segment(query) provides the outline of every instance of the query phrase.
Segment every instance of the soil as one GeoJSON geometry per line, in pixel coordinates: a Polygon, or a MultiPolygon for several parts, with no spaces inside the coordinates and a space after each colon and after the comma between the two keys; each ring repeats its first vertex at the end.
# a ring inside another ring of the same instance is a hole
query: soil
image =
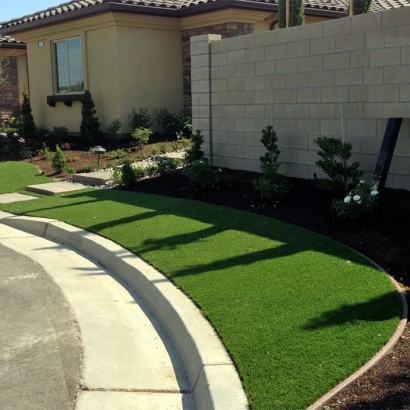
{"type": "MultiPolygon", "coordinates": [[[[397,280],[404,291],[409,293],[410,287],[410,191],[385,189],[380,198],[379,205],[371,215],[367,215],[357,220],[340,220],[330,208],[331,201],[341,193],[321,190],[314,181],[290,178],[293,188],[291,194],[286,198],[273,204],[266,201],[252,188],[252,182],[259,174],[249,172],[218,168],[219,184],[207,190],[201,190],[190,183],[182,174],[180,170],[175,171],[164,180],[158,177],[146,178],[137,183],[135,191],[202,201],[226,206],[267,216],[300,226],[330,237],[358,251],[371,259],[397,280]]],[[[408,325],[401,339],[383,360],[335,397],[325,408],[342,410],[365,409],[391,410],[410,409],[410,325],[408,325]]],[[[83,149],[72,149],[64,152],[69,159],[69,165],[78,171],[86,164],[96,165],[96,155],[83,149]]],[[[45,175],[63,180],[71,178],[69,173],[56,174],[51,167],[51,161],[34,156],[31,160],[45,175]]],[[[164,144],[164,138],[159,137],[144,147],[145,154],[150,155],[153,145],[158,148],[164,144]]],[[[100,156],[100,165],[117,161],[107,153],[100,156]]],[[[137,158],[141,156],[140,150],[135,149],[130,155],[137,158]]],[[[170,138],[166,144],[171,152],[170,138]]]]}

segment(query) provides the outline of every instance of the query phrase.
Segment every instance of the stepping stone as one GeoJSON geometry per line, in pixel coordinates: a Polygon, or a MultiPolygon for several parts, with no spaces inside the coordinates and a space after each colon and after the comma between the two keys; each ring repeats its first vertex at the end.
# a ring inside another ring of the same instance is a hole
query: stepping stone
{"type": "Polygon", "coordinates": [[[186,152],[173,152],[164,154],[160,155],[155,156],[157,157],[171,159],[184,159],[186,152]]]}
{"type": "Polygon", "coordinates": [[[75,182],[83,183],[93,185],[104,185],[111,180],[112,180],[112,172],[110,171],[101,171],[99,172],[94,172],[77,174],[73,174],[72,180],[75,182]]]}
{"type": "Polygon", "coordinates": [[[81,190],[85,188],[84,186],[72,184],[67,182],[55,182],[51,183],[40,184],[27,186],[26,185],[26,190],[29,191],[47,195],[52,195],[81,190]]]}
{"type": "Polygon", "coordinates": [[[0,203],[9,203],[21,201],[25,201],[29,200],[38,199],[37,197],[30,196],[17,193],[8,193],[6,194],[0,194],[0,203]]]}

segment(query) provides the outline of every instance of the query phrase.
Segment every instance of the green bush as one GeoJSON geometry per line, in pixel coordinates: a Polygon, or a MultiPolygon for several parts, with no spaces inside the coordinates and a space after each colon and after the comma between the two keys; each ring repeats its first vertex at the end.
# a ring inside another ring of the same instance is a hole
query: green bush
{"type": "Polygon", "coordinates": [[[179,114],[171,113],[165,108],[158,110],[160,111],[155,110],[155,118],[159,125],[160,125],[167,131],[171,133],[176,133],[179,137],[185,132],[192,132],[192,118],[185,110],[181,110],[179,114]]]}
{"type": "Polygon", "coordinates": [[[50,133],[49,129],[43,126],[36,126],[35,129],[35,136],[37,140],[40,140],[50,133]]]}
{"type": "Polygon", "coordinates": [[[166,144],[161,144],[159,148],[159,150],[161,153],[162,154],[166,154],[168,152],[168,148],[167,148],[166,144]]]}
{"type": "Polygon", "coordinates": [[[141,150],[143,146],[149,142],[149,139],[152,134],[152,131],[148,128],[136,128],[131,135],[133,145],[137,145],[141,150]]]}
{"type": "Polygon", "coordinates": [[[279,163],[280,150],[278,150],[276,133],[270,125],[262,130],[262,137],[261,141],[267,150],[264,156],[260,156],[261,169],[262,173],[261,177],[253,181],[253,187],[261,192],[262,197],[266,197],[270,201],[277,200],[287,195],[290,191],[291,187],[286,177],[279,173],[280,161],[279,163]]]}
{"type": "Polygon", "coordinates": [[[57,173],[61,173],[67,166],[67,161],[65,156],[62,150],[56,144],[56,152],[52,160],[52,167],[57,173]]]}
{"type": "Polygon", "coordinates": [[[22,127],[22,133],[25,138],[31,137],[35,137],[36,128],[32,114],[32,111],[30,101],[27,95],[23,91],[23,101],[20,108],[20,116],[22,127]]]}
{"type": "Polygon", "coordinates": [[[190,148],[186,151],[185,157],[185,161],[188,166],[194,162],[194,161],[202,159],[204,157],[204,153],[201,149],[201,146],[204,140],[200,130],[196,130],[196,134],[192,134],[191,140],[192,144],[190,148]]]}
{"type": "Polygon", "coordinates": [[[41,148],[38,150],[38,154],[40,157],[40,158],[44,160],[49,159],[52,157],[52,153],[48,146],[44,143],[43,143],[41,148]]]}
{"type": "Polygon", "coordinates": [[[179,149],[179,145],[177,141],[172,141],[170,144],[171,148],[174,152],[178,150],[179,149]]]}
{"type": "Polygon", "coordinates": [[[217,171],[213,170],[210,162],[205,158],[195,160],[188,166],[183,169],[182,173],[192,182],[197,185],[202,189],[210,188],[211,187],[218,183],[218,176],[217,171]]]}
{"type": "Polygon", "coordinates": [[[180,160],[176,159],[159,158],[156,162],[156,172],[163,178],[167,177],[171,172],[172,171],[176,169],[180,163],[180,160]]]}
{"type": "Polygon", "coordinates": [[[96,114],[95,104],[89,91],[90,90],[85,90],[82,102],[82,106],[81,113],[82,118],[80,126],[80,134],[82,138],[91,144],[94,138],[98,138],[100,135],[100,126],[99,119],[96,114]]]}
{"type": "Polygon", "coordinates": [[[62,126],[52,128],[54,129],[54,134],[58,142],[59,145],[61,143],[67,138],[68,134],[68,130],[66,127],[62,126]]]}
{"type": "Polygon", "coordinates": [[[113,158],[127,158],[129,155],[131,151],[131,149],[127,148],[120,148],[118,149],[107,152],[109,153],[107,154],[113,158]]]}
{"type": "Polygon", "coordinates": [[[305,21],[304,12],[303,0],[290,0],[290,5],[291,7],[289,21],[289,27],[304,25],[305,21]]]}
{"type": "Polygon", "coordinates": [[[114,168],[111,174],[111,178],[113,183],[116,185],[121,185],[122,183],[122,175],[121,171],[117,168],[114,168]]]}
{"type": "Polygon", "coordinates": [[[121,181],[123,185],[127,188],[130,188],[136,185],[137,181],[137,176],[131,164],[132,164],[131,161],[127,160],[123,165],[121,169],[121,181]]]}
{"type": "Polygon", "coordinates": [[[122,127],[122,124],[118,117],[117,119],[112,120],[108,126],[107,125],[106,130],[107,132],[114,141],[117,141],[119,137],[119,133],[122,127]]]}
{"type": "Polygon", "coordinates": [[[349,166],[348,161],[352,154],[352,144],[343,142],[340,139],[324,137],[319,137],[313,141],[322,149],[317,154],[322,158],[314,163],[318,166],[329,176],[330,180],[321,179],[321,184],[326,187],[345,189],[346,195],[352,186],[356,185],[364,172],[359,170],[360,162],[354,162],[349,166]]]}
{"type": "Polygon", "coordinates": [[[155,145],[153,145],[151,149],[151,151],[150,151],[153,156],[157,155],[159,152],[159,150],[157,146],[155,145]]]}
{"type": "Polygon", "coordinates": [[[129,124],[131,128],[131,130],[140,129],[140,128],[149,129],[151,128],[152,124],[151,118],[147,109],[141,108],[140,108],[139,112],[136,112],[135,108],[132,108],[132,110],[128,117],[130,121],[129,124]]]}
{"type": "Polygon", "coordinates": [[[92,165],[88,164],[83,164],[81,170],[81,172],[86,173],[90,173],[94,171],[94,167],[92,165]]]}

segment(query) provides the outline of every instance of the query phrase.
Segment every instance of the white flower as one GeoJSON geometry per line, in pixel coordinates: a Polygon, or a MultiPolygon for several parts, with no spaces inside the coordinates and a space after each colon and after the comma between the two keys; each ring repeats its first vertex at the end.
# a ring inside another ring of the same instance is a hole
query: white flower
{"type": "Polygon", "coordinates": [[[354,201],[360,201],[361,198],[360,195],[355,195],[353,198],[354,201]]]}
{"type": "Polygon", "coordinates": [[[349,203],[351,200],[351,196],[348,196],[344,198],[344,203],[349,203]]]}
{"type": "Polygon", "coordinates": [[[18,142],[23,143],[25,143],[25,139],[21,137],[22,138],[19,138],[18,142]]]}
{"type": "Polygon", "coordinates": [[[366,182],[364,180],[360,180],[359,182],[360,184],[364,184],[366,182]]]}
{"type": "Polygon", "coordinates": [[[374,196],[379,194],[380,193],[376,190],[372,190],[370,193],[371,196],[374,196]]]}

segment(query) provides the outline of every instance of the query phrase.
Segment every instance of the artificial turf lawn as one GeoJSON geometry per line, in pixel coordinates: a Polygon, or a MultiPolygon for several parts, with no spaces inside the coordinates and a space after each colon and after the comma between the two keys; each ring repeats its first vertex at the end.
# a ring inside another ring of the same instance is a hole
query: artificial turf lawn
{"type": "Polygon", "coordinates": [[[196,302],[215,327],[237,366],[252,409],[304,409],[363,364],[385,344],[397,327],[401,311],[400,297],[388,278],[359,255],[330,239],[303,229],[261,216],[203,203],[123,191],[89,190],[18,203],[1,205],[2,210],[36,216],[55,218],[99,234],[111,239],[139,255],[162,271],[196,302]]]}

